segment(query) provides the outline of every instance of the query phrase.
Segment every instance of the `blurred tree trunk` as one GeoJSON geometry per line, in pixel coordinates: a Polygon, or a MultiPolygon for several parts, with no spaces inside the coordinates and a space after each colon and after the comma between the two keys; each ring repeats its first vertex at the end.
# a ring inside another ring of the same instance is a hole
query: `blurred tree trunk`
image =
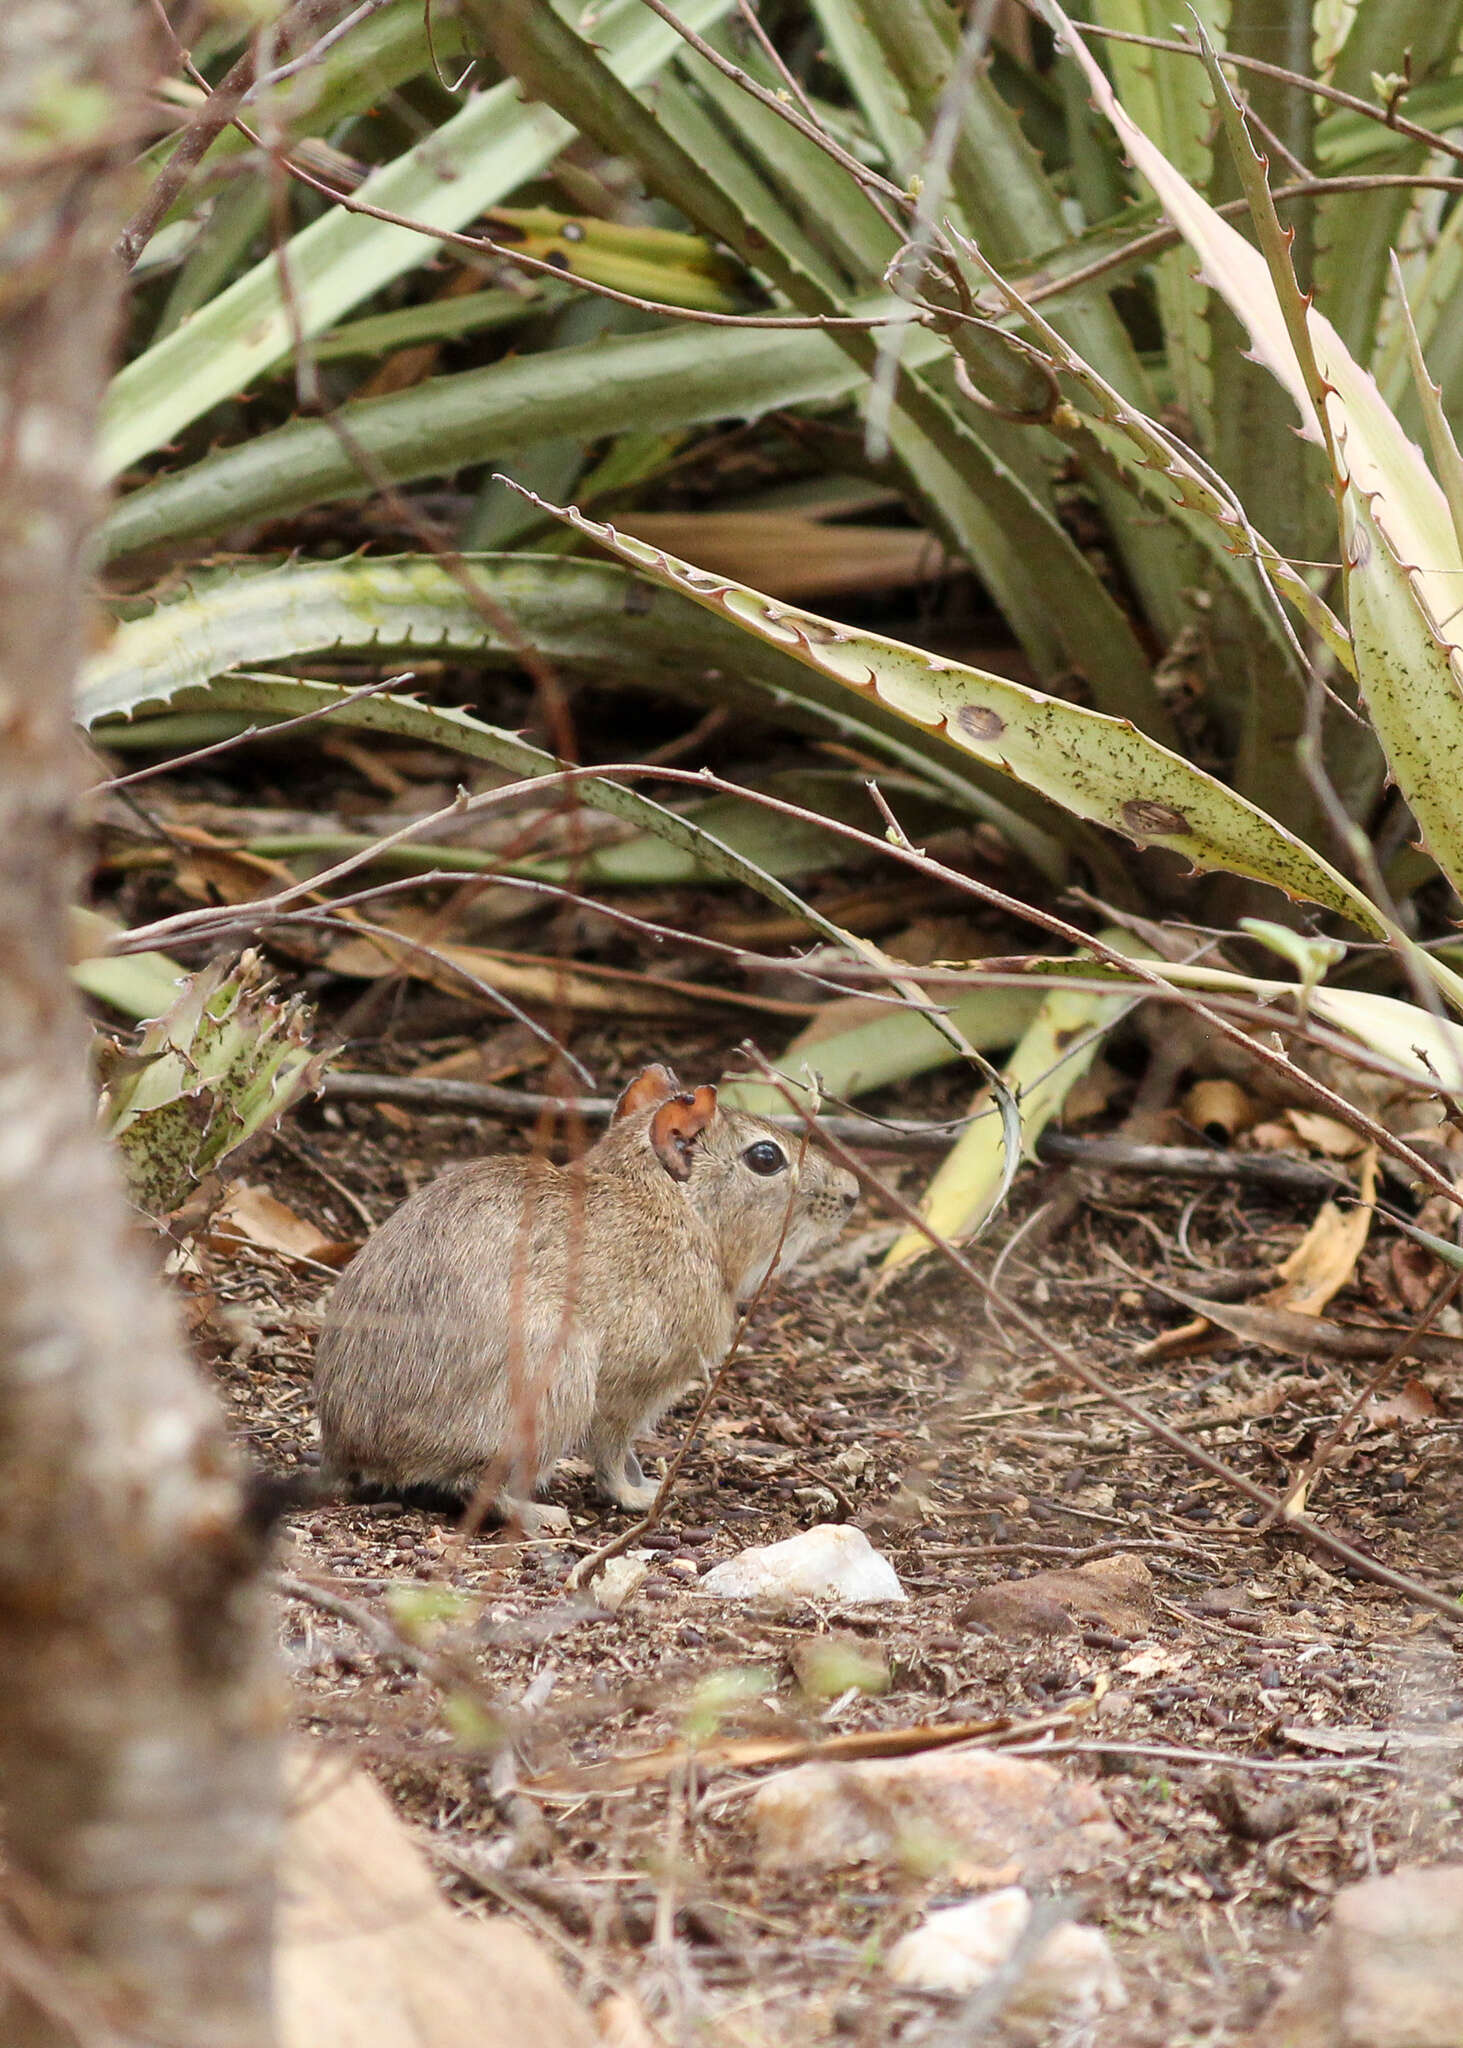
{"type": "Polygon", "coordinates": [[[132,1243],[120,1177],[95,1133],[85,1027],[66,974],[66,909],[83,877],[69,695],[85,632],[85,547],[98,507],[92,459],[94,427],[120,311],[120,276],[111,248],[124,216],[156,26],[145,0],[0,0],[0,1768],[10,1908],[0,1923],[0,2039],[10,2048],[77,2041],[173,2048],[267,2048],[279,1700],[271,1670],[260,1551],[214,1403],[188,1365],[169,1303],[132,1243]]]}

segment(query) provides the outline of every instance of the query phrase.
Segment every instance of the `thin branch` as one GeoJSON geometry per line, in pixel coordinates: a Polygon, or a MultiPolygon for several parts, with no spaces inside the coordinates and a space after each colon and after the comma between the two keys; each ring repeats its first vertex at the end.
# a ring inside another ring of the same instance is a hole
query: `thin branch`
{"type": "Polygon", "coordinates": [[[361,0],[361,4],[324,34],[307,50],[295,58],[274,68],[255,80],[244,93],[242,104],[249,105],[267,90],[297,75],[321,61],[327,52],[350,31],[389,4],[391,0],[361,0]]]}
{"type": "Polygon", "coordinates": [[[909,206],[910,195],[891,181],[882,177],[838,145],[819,124],[808,120],[786,100],[767,90],[705,39],[682,22],[665,0],[643,0],[643,4],[665,21],[689,47],[741,89],[811,141],[871,194],[883,197],[902,211],[909,206]]]}
{"type": "MultiPolygon", "coordinates": [[[[1179,245],[1184,240],[1178,229],[1166,222],[1143,233],[1100,258],[1039,283],[1030,283],[1019,276],[1009,280],[1029,303],[1035,305],[1087,285],[1099,277],[1179,245]]],[[[1403,187],[1463,192],[1463,179],[1419,172],[1359,174],[1327,177],[1306,177],[1273,189],[1272,196],[1277,205],[1308,198],[1403,187]]],[[[1248,217],[1248,201],[1242,197],[1214,205],[1211,210],[1225,218],[1248,217]]],[[[1025,273],[1026,280],[1042,276],[1042,269],[1025,273]]]]}
{"type": "Polygon", "coordinates": [[[436,226],[377,206],[346,191],[286,155],[283,167],[298,181],[347,211],[413,232],[431,240],[478,255],[488,255],[592,295],[660,317],[718,327],[783,330],[838,328],[872,330],[895,324],[910,325],[911,315],[905,307],[889,313],[862,315],[729,314],[650,299],[614,288],[483,234],[473,235],[436,226]]]}
{"type": "MultiPolygon", "coordinates": [[[[1378,1065],[1367,1049],[1338,1035],[1317,1031],[1310,1020],[1289,1017],[1264,1004],[1201,997],[1166,980],[1162,966],[1122,953],[1064,918],[951,867],[916,848],[894,844],[834,817],[818,819],[825,832],[896,862],[1054,936],[1080,954],[1089,956],[1208,1023],[1256,1062],[1373,1143],[1431,1189],[1458,1207],[1460,1192],[1443,1170],[1376,1120],[1234,1020],[1242,1013],[1265,1029],[1332,1045],[1360,1065],[1378,1065]]],[[[621,765],[565,768],[458,801],[407,825],[380,842],[380,849],[395,846],[450,816],[461,815],[557,783],[566,784],[585,779],[651,779],[739,797],[782,817],[805,822],[806,808],[763,791],[748,790],[708,771],[621,765]]],[[[320,874],[253,905],[185,913],[125,933],[112,948],[116,953],[149,950],[176,935],[191,940],[238,928],[242,921],[275,918],[282,907],[363,866],[380,851],[369,847],[320,874]]],[[[898,968],[899,983],[972,987],[987,977],[906,969],[898,968]]],[[[886,980],[891,976],[875,957],[867,963],[886,980]]],[[[1400,1071],[1384,1061],[1379,1070],[1395,1075],[1400,1071]]],[[[928,1009],[933,1022],[942,1013],[928,1009]]]]}

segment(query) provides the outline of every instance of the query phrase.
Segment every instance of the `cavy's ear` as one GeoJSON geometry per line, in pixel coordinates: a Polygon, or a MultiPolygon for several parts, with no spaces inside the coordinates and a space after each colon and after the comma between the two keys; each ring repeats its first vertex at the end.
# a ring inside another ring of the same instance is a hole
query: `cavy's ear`
{"type": "Polygon", "coordinates": [[[692,1150],[695,1140],[711,1121],[716,1111],[716,1089],[709,1085],[702,1085],[693,1092],[677,1094],[659,1108],[651,1120],[649,1132],[651,1146],[667,1173],[679,1183],[690,1179],[692,1150]]]}
{"type": "Polygon", "coordinates": [[[625,1088],[618,1099],[612,1118],[614,1123],[663,1102],[680,1090],[680,1083],[672,1071],[661,1063],[652,1063],[643,1069],[625,1088]]]}

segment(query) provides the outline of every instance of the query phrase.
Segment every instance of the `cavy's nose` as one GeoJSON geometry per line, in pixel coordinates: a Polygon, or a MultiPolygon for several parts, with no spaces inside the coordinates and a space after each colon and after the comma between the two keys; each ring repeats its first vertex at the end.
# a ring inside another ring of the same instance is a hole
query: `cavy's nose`
{"type": "Polygon", "coordinates": [[[842,1184],[838,1190],[847,1212],[851,1213],[858,1203],[860,1190],[857,1181],[850,1175],[845,1175],[842,1184]]]}

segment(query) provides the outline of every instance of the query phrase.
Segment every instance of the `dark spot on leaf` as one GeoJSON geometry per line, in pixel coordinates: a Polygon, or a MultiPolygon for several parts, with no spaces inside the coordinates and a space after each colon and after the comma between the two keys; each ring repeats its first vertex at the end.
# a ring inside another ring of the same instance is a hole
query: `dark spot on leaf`
{"type": "Polygon", "coordinates": [[[973,740],[984,743],[993,742],[1005,732],[1007,722],[996,711],[984,706],[967,705],[961,707],[956,714],[956,724],[962,734],[973,740]]]}
{"type": "Polygon", "coordinates": [[[1082,1027],[1072,1027],[1055,1032],[1053,1041],[1056,1051],[1062,1051],[1074,1040],[1080,1036],[1082,1027]]]}
{"type": "Polygon", "coordinates": [[[545,259],[548,265],[560,271],[569,272],[571,267],[568,257],[561,250],[551,250],[545,259]]]}
{"type": "Polygon", "coordinates": [[[795,622],[800,628],[804,637],[809,643],[824,644],[840,641],[844,636],[840,629],[825,622],[807,618],[803,618],[795,622]]]}
{"type": "Polygon", "coordinates": [[[1185,814],[1173,807],[1153,799],[1134,799],[1122,804],[1120,816],[1125,829],[1136,837],[1187,835],[1194,829],[1185,814]]]}

